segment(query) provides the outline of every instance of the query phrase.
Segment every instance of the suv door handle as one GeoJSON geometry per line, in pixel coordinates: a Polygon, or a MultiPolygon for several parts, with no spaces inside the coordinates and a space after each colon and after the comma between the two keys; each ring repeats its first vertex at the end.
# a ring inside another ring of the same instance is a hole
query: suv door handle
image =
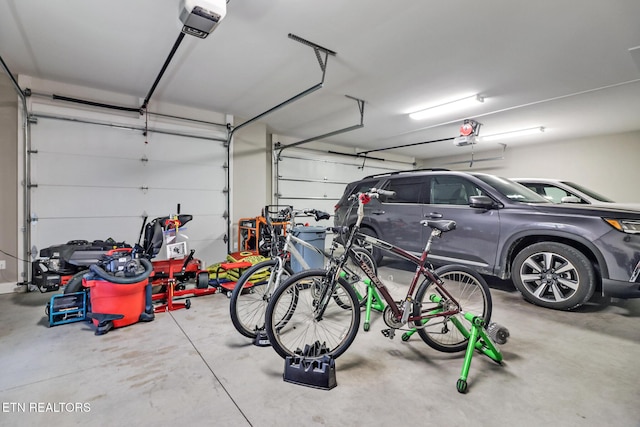
{"type": "Polygon", "coordinates": [[[385,213],[385,211],[383,210],[375,210],[377,211],[373,211],[370,213],[377,215],[381,215],[385,213]]]}
{"type": "Polygon", "coordinates": [[[435,212],[431,212],[433,213],[425,214],[424,217],[437,218],[442,218],[443,216],[442,214],[435,212]]]}

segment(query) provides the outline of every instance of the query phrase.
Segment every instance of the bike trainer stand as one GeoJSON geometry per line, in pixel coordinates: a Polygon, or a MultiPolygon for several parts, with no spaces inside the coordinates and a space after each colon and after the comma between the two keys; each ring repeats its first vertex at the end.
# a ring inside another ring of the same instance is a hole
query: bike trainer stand
{"type": "MultiPolygon", "coordinates": [[[[448,318],[468,341],[468,343],[461,373],[456,385],[457,391],[464,394],[467,390],[468,385],[467,381],[474,350],[477,350],[499,364],[502,364],[503,357],[500,351],[493,342],[501,345],[506,343],[509,336],[509,331],[504,327],[492,321],[488,326],[482,317],[466,312],[462,316],[472,324],[470,331],[464,327],[458,318],[454,317],[448,318]]],[[[419,329],[413,328],[402,335],[402,340],[406,341],[419,329]]],[[[430,300],[437,303],[441,301],[441,297],[435,295],[431,295],[430,300]]],[[[427,323],[429,319],[424,319],[423,324],[427,323]]]]}
{"type": "Polygon", "coordinates": [[[284,381],[296,384],[325,390],[329,390],[337,386],[334,357],[327,354],[326,346],[317,341],[312,345],[305,345],[304,351],[301,351],[299,355],[286,357],[283,377],[284,381]]]}
{"type": "MultiPolygon", "coordinates": [[[[458,392],[465,393],[467,389],[467,379],[474,350],[478,350],[499,364],[501,364],[503,358],[501,353],[495,345],[485,329],[485,322],[481,317],[473,315],[469,313],[464,313],[464,317],[472,323],[471,332],[467,331],[456,317],[450,318],[454,324],[469,341],[466,351],[461,374],[456,385],[458,392]]],[[[488,327],[488,332],[494,335],[494,339],[500,344],[506,343],[509,333],[507,329],[495,323],[491,323],[488,327]]]]}

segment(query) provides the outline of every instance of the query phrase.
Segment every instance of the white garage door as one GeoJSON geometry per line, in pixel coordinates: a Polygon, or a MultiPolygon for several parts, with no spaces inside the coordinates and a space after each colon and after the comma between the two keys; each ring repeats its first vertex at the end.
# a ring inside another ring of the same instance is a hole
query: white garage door
{"type": "MultiPolygon", "coordinates": [[[[141,131],[130,130],[131,125],[116,126],[125,120],[115,115],[103,114],[99,122],[87,123],[85,119],[61,121],[60,117],[69,117],[72,110],[64,108],[64,116],[57,115],[53,119],[50,111],[38,113],[38,105],[31,107],[38,120],[32,127],[32,167],[31,212],[37,219],[32,226],[32,244],[37,250],[72,240],[104,240],[108,238],[133,244],[137,242],[145,215],[148,220],[177,213],[178,205],[182,214],[192,214],[194,219],[185,226],[189,248],[197,250],[195,255],[208,264],[225,258],[226,246],[222,239],[226,231],[226,222],[223,216],[226,206],[226,170],[223,166],[227,157],[227,151],[222,142],[202,137],[171,135],[150,131],[145,138],[141,131]]],[[[165,125],[164,129],[171,127],[175,133],[192,135],[184,125],[165,125]]],[[[213,135],[207,138],[224,138],[223,132],[205,132],[198,128],[199,133],[213,135]]],[[[164,128],[160,122],[154,126],[159,130],[164,128]]]]}

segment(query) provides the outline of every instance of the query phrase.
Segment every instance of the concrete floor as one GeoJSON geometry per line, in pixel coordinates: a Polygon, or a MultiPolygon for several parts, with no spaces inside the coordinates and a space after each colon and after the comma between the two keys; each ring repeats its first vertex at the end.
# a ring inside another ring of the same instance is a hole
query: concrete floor
{"type": "MultiPolygon", "coordinates": [[[[510,341],[501,347],[505,359],[502,366],[479,354],[472,359],[468,394],[458,394],[455,386],[463,362],[463,354],[448,355],[429,348],[416,335],[408,342],[386,339],[378,332],[386,326],[378,313],[373,316],[371,332],[360,331],[352,347],[336,361],[337,388],[327,391],[287,383],[282,380],[284,361],[270,348],[257,347],[235,331],[229,319],[227,298],[223,293],[192,299],[191,309],[157,314],[154,321],[113,330],[103,336],[95,336],[91,324],[82,322],[50,327],[43,309],[53,294],[8,294],[0,296],[0,426],[117,425],[252,426],[474,425],[479,426],[640,426],[640,300],[600,302],[570,313],[539,308],[524,302],[508,282],[491,282],[494,304],[493,319],[510,329],[510,341]]],[[[396,284],[412,274],[389,262],[380,271],[394,293],[402,294],[407,288],[396,284]]]]}

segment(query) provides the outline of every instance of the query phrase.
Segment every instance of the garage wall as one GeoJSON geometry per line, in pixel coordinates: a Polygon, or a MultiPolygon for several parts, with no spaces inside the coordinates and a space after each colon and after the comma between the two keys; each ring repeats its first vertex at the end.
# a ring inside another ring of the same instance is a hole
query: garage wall
{"type": "MultiPolygon", "coordinates": [[[[233,190],[230,195],[232,204],[231,217],[231,237],[230,248],[232,252],[238,250],[238,222],[240,218],[252,218],[260,215],[261,210],[271,197],[271,182],[268,178],[271,174],[271,168],[269,136],[265,125],[257,122],[242,128],[234,134],[231,149],[233,160],[232,164],[233,190]]],[[[241,125],[245,120],[236,118],[236,126],[241,125]]]]}
{"type": "MultiPolygon", "coordinates": [[[[5,252],[16,255],[21,252],[18,248],[18,214],[17,209],[19,185],[18,176],[18,148],[16,142],[19,130],[18,121],[18,110],[20,103],[18,96],[8,76],[4,73],[0,73],[0,217],[0,249],[5,252]]],[[[6,269],[0,271],[0,292],[5,289],[12,290],[18,277],[18,260],[0,252],[0,260],[6,260],[6,269]]]]}
{"type": "Polygon", "coordinates": [[[443,167],[453,170],[486,172],[506,177],[538,177],[570,180],[583,185],[618,202],[640,202],[640,191],[636,185],[640,180],[640,169],[637,164],[640,157],[640,132],[631,132],[618,134],[604,135],[598,137],[559,141],[542,144],[519,146],[517,142],[508,143],[505,150],[499,149],[476,153],[474,165],[469,168],[470,147],[460,147],[463,154],[458,156],[422,161],[419,167],[443,167]],[[499,160],[481,161],[482,158],[505,157],[499,160]]]}

